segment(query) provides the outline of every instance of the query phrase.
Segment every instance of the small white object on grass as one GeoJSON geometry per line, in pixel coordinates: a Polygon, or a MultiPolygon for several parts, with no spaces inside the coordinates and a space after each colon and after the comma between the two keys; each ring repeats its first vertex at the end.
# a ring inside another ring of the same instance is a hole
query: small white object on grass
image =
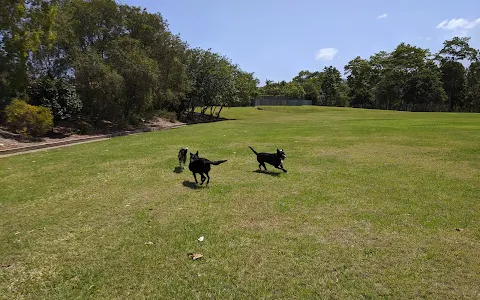
{"type": "Polygon", "coordinates": [[[191,260],[197,260],[203,257],[203,255],[198,253],[187,253],[187,256],[191,258],[193,259],[191,260]]]}
{"type": "Polygon", "coordinates": [[[203,242],[204,240],[204,236],[202,236],[198,238],[199,243],[200,242],[203,242]]]}

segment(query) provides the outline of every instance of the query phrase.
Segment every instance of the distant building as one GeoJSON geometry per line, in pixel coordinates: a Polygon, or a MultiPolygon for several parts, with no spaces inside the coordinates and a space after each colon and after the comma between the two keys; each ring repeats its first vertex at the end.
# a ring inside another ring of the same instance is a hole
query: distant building
{"type": "Polygon", "coordinates": [[[312,105],[312,100],[294,99],[289,99],[285,97],[281,96],[262,96],[252,100],[251,105],[254,106],[295,106],[312,105]]]}

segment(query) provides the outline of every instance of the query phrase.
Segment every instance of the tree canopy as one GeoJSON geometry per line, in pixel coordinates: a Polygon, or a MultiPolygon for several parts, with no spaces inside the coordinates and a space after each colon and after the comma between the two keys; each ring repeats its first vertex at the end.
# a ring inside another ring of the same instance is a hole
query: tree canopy
{"type": "Polygon", "coordinates": [[[2,4],[4,8],[0,14],[0,109],[4,108],[13,98],[23,98],[36,105],[50,105],[55,102],[55,112],[61,120],[67,116],[81,118],[93,122],[105,120],[129,123],[141,118],[156,110],[169,110],[180,114],[190,108],[201,106],[233,106],[247,103],[256,95],[258,82],[253,73],[246,72],[224,56],[211,50],[193,49],[177,35],[170,33],[168,25],[160,13],[150,13],[139,7],[120,4],[112,0],[73,1],[55,0],[35,0],[13,1],[9,0],[2,4]],[[53,92],[56,86],[66,87],[75,94],[53,92]],[[72,106],[71,99],[79,99],[73,110],[61,105],[67,102],[72,106]]]}

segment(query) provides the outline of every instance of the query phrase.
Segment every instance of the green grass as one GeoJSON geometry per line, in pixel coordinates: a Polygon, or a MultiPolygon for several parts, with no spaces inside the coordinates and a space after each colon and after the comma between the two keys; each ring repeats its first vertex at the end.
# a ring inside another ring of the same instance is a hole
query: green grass
{"type": "Polygon", "coordinates": [[[188,126],[172,130],[121,137],[109,140],[0,159],[0,298],[5,299],[258,299],[379,298],[478,299],[480,295],[480,114],[421,113],[314,107],[266,107],[263,111],[250,108],[224,109],[224,116],[237,120],[188,126]],[[177,151],[183,145],[212,160],[225,159],[229,161],[212,169],[210,187],[193,189],[191,172],[175,173],[177,151]],[[271,151],[282,147],[288,156],[284,164],[289,174],[264,174],[254,172],[258,165],[249,145],[258,151],[271,151]],[[189,251],[205,255],[200,261],[192,261],[186,256],[189,251]],[[200,235],[206,236],[203,244],[196,241],[200,235]]]}

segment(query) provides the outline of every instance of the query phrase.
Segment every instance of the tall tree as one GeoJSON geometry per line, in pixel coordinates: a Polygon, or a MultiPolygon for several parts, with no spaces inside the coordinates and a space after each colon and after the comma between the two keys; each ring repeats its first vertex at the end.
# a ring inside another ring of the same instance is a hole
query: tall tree
{"type": "Polygon", "coordinates": [[[471,63],[468,69],[467,76],[467,100],[466,107],[468,111],[475,112],[480,112],[480,61],[476,61],[471,63]]]}
{"type": "Polygon", "coordinates": [[[8,0],[1,3],[2,8],[0,15],[0,54],[2,69],[2,73],[0,79],[5,83],[4,87],[0,89],[0,99],[4,99],[16,95],[25,95],[29,80],[29,59],[38,52],[40,46],[44,43],[51,41],[54,37],[51,30],[56,12],[54,1],[42,0],[26,0],[22,1],[8,0]]]}
{"type": "Polygon", "coordinates": [[[436,65],[432,62],[428,67],[414,72],[406,81],[403,101],[408,106],[409,110],[420,111],[424,111],[441,110],[444,103],[447,97],[442,84],[440,71],[436,65]]]}
{"type": "Polygon", "coordinates": [[[400,99],[401,109],[405,110],[406,106],[404,94],[406,82],[415,74],[417,74],[425,68],[426,68],[427,56],[429,54],[428,50],[413,46],[409,44],[400,43],[391,54],[390,66],[392,67],[392,73],[390,79],[393,79],[397,98],[400,99]]]}
{"type": "Polygon", "coordinates": [[[444,41],[443,45],[444,47],[440,50],[439,55],[443,60],[454,61],[459,61],[467,59],[467,60],[474,61],[476,60],[478,55],[478,51],[469,45],[470,37],[455,37],[450,40],[444,41]]]}
{"type": "Polygon", "coordinates": [[[313,105],[319,104],[320,97],[321,91],[321,86],[323,81],[324,75],[322,72],[317,71],[313,72],[306,70],[301,70],[292,80],[292,82],[299,83],[305,91],[305,99],[312,100],[313,105]]]}
{"type": "Polygon", "coordinates": [[[346,104],[342,96],[341,91],[341,86],[342,82],[341,73],[335,67],[329,66],[331,67],[325,67],[323,71],[324,75],[324,79],[321,88],[322,92],[321,99],[321,105],[332,106],[345,106],[346,104]]]}
{"type": "Polygon", "coordinates": [[[349,99],[351,106],[357,107],[374,108],[375,104],[374,96],[372,92],[373,76],[373,69],[371,65],[368,61],[364,60],[358,56],[352,60],[344,67],[345,73],[347,76],[347,84],[349,88],[349,99]]]}
{"type": "Polygon", "coordinates": [[[233,74],[235,83],[235,87],[239,103],[238,105],[246,106],[250,104],[250,100],[255,97],[258,93],[257,88],[258,83],[259,85],[259,80],[254,77],[254,73],[249,73],[242,70],[239,66],[235,65],[233,74]]]}
{"type": "Polygon", "coordinates": [[[462,63],[457,61],[447,60],[442,60],[440,66],[442,72],[443,86],[448,96],[448,110],[451,111],[455,110],[459,110],[463,108],[465,104],[466,92],[466,70],[462,63]]]}
{"type": "Polygon", "coordinates": [[[234,75],[235,69],[230,60],[220,54],[198,48],[188,50],[188,72],[190,81],[192,85],[190,92],[187,94],[188,104],[192,113],[196,107],[204,106],[204,110],[208,107],[220,106],[219,114],[224,106],[233,106],[239,100],[235,84],[235,79],[234,75]]]}
{"type": "Polygon", "coordinates": [[[470,37],[454,37],[453,39],[447,40],[443,43],[444,47],[440,51],[438,55],[440,62],[443,78],[444,88],[448,96],[448,110],[450,111],[462,109],[465,104],[466,92],[466,72],[465,68],[461,62],[466,59],[471,60],[476,60],[478,52],[469,45],[470,37]]]}

